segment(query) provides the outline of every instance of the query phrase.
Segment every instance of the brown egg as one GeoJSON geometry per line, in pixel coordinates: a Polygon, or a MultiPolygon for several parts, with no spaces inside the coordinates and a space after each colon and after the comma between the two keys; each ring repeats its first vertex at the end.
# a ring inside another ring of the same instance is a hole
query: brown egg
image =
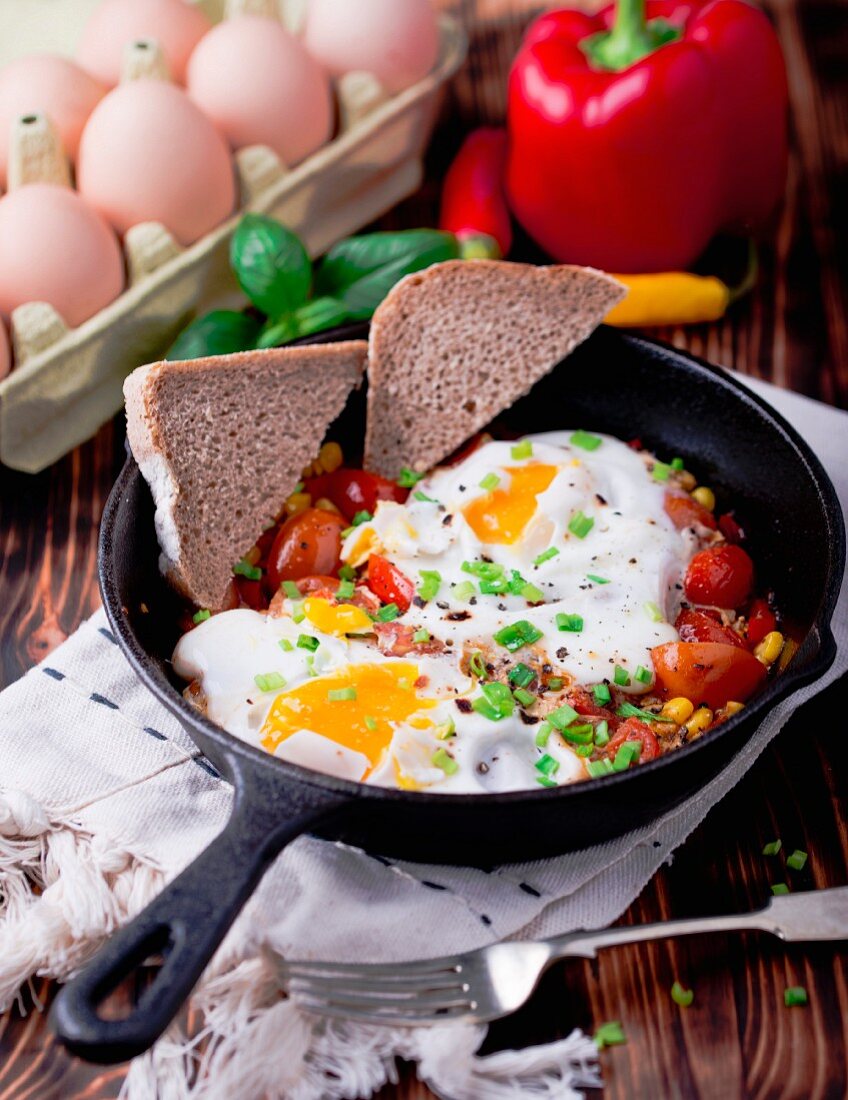
{"type": "Polygon", "coordinates": [[[46,302],[53,306],[69,326],[78,326],[118,297],[124,286],[123,258],[118,240],[103,218],[77,193],[68,188],[51,184],[33,183],[10,192],[0,200],[0,312],[7,316],[20,305],[35,301],[46,302]]]}
{"type": "Polygon", "coordinates": [[[0,381],[9,374],[12,366],[12,357],[9,339],[5,324],[0,317],[0,381]]]}
{"type": "Polygon", "coordinates": [[[231,215],[236,202],[236,186],[232,161],[226,142],[217,129],[180,88],[160,81],[143,79],[118,86],[105,96],[92,114],[81,138],[76,180],[81,194],[122,234],[140,222],[161,222],[182,245],[190,245],[231,215]]]}
{"type": "Polygon", "coordinates": [[[184,0],[103,0],[86,25],[77,50],[77,59],[80,65],[110,88],[120,81],[126,45],[138,39],[155,39],[163,51],[172,79],[184,84],[187,63],[192,50],[212,25],[199,7],[184,0]]]}
{"type": "Polygon", "coordinates": [[[0,71],[0,185],[6,185],[10,133],[13,122],[19,117],[40,112],[49,118],[67,155],[75,162],[82,129],[95,106],[106,92],[106,87],[73,62],[61,57],[47,54],[28,56],[12,62],[0,71]]]}

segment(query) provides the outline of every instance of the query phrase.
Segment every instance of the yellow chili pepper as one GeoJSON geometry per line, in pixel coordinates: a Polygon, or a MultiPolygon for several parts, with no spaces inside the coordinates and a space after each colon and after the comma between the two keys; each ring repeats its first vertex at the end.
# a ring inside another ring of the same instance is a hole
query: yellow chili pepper
{"type": "Polygon", "coordinates": [[[664,326],[708,322],[720,319],[732,303],[752,288],[756,280],[757,268],[756,252],[752,242],[749,250],[748,269],[742,282],[733,288],[715,276],[705,276],[677,271],[651,274],[615,275],[628,289],[628,295],[612,309],[605,319],[606,323],[618,327],[664,326]]]}

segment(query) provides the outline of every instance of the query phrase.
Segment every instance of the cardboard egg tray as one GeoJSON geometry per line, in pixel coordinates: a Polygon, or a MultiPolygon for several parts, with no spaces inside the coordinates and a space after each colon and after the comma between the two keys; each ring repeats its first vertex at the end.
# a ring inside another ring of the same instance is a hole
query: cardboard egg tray
{"type": "MultiPolygon", "coordinates": [[[[367,73],[350,73],[336,84],[340,126],[333,140],[290,171],[267,146],[251,146],[234,154],[241,194],[238,212],[191,247],[182,249],[160,223],[137,224],[124,237],[128,287],[114,302],[78,327],[70,330],[52,306],[34,301],[15,309],[10,321],[16,368],[0,384],[0,460],[9,467],[34,474],[88,438],[122,406],[122,380],[136,366],[159,358],[191,317],[215,308],[242,308],[245,302],[228,265],[230,239],[243,211],[271,214],[300,235],[313,257],[375,219],[421,185],[423,154],[435,120],[440,90],[464,59],[467,41],[455,20],[442,16],[440,56],[434,69],[420,82],[390,98],[367,73]]],[[[49,156],[39,157],[36,125],[27,162],[34,178],[44,179],[49,156]]],[[[49,145],[50,133],[39,135],[49,145]]]]}

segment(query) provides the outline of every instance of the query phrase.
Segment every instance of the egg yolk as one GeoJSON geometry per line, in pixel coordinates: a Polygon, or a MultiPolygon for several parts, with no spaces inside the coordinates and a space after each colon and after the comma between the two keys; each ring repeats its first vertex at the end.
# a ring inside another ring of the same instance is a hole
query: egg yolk
{"type": "Polygon", "coordinates": [[[303,611],[307,619],[322,633],[341,636],[351,633],[370,632],[373,628],[372,620],[363,609],[351,604],[335,604],[325,598],[317,597],[307,597],[302,604],[303,611]]]}
{"type": "Polygon", "coordinates": [[[261,731],[262,746],[271,752],[287,737],[301,730],[308,730],[367,757],[370,767],[366,775],[379,765],[392,738],[396,724],[407,722],[411,716],[436,706],[435,700],[419,697],[413,685],[419,673],[416,663],[402,662],[351,665],[330,676],[313,679],[276,697],[261,731]]]}
{"type": "Polygon", "coordinates": [[[521,538],[525,528],[537,510],[537,496],[548,488],[558,472],[558,467],[544,464],[531,464],[526,466],[509,468],[505,471],[511,476],[508,487],[498,488],[470,502],[463,510],[463,515],[481,543],[496,544],[513,544],[521,538]]]}

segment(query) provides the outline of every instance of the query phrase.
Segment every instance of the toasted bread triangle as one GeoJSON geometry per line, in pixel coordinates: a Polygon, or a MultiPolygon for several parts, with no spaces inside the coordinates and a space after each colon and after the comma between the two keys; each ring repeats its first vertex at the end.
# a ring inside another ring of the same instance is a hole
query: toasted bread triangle
{"type": "Polygon", "coordinates": [[[392,289],[373,317],[369,346],[369,393],[364,468],[395,478],[404,466],[421,472],[432,467],[520,397],[589,335],[626,291],[615,279],[593,269],[568,266],[545,267],[494,261],[450,261],[406,277],[392,289]]]}
{"type": "Polygon", "coordinates": [[[177,588],[200,606],[216,610],[223,605],[234,564],[253,546],[261,532],[275,519],[306,465],[314,458],[327,429],[362,378],[367,350],[364,340],[341,343],[241,353],[183,362],[160,362],[137,369],[125,382],[128,439],[141,471],[150,486],[156,507],[156,530],[162,552],[161,567],[177,588]]]}

